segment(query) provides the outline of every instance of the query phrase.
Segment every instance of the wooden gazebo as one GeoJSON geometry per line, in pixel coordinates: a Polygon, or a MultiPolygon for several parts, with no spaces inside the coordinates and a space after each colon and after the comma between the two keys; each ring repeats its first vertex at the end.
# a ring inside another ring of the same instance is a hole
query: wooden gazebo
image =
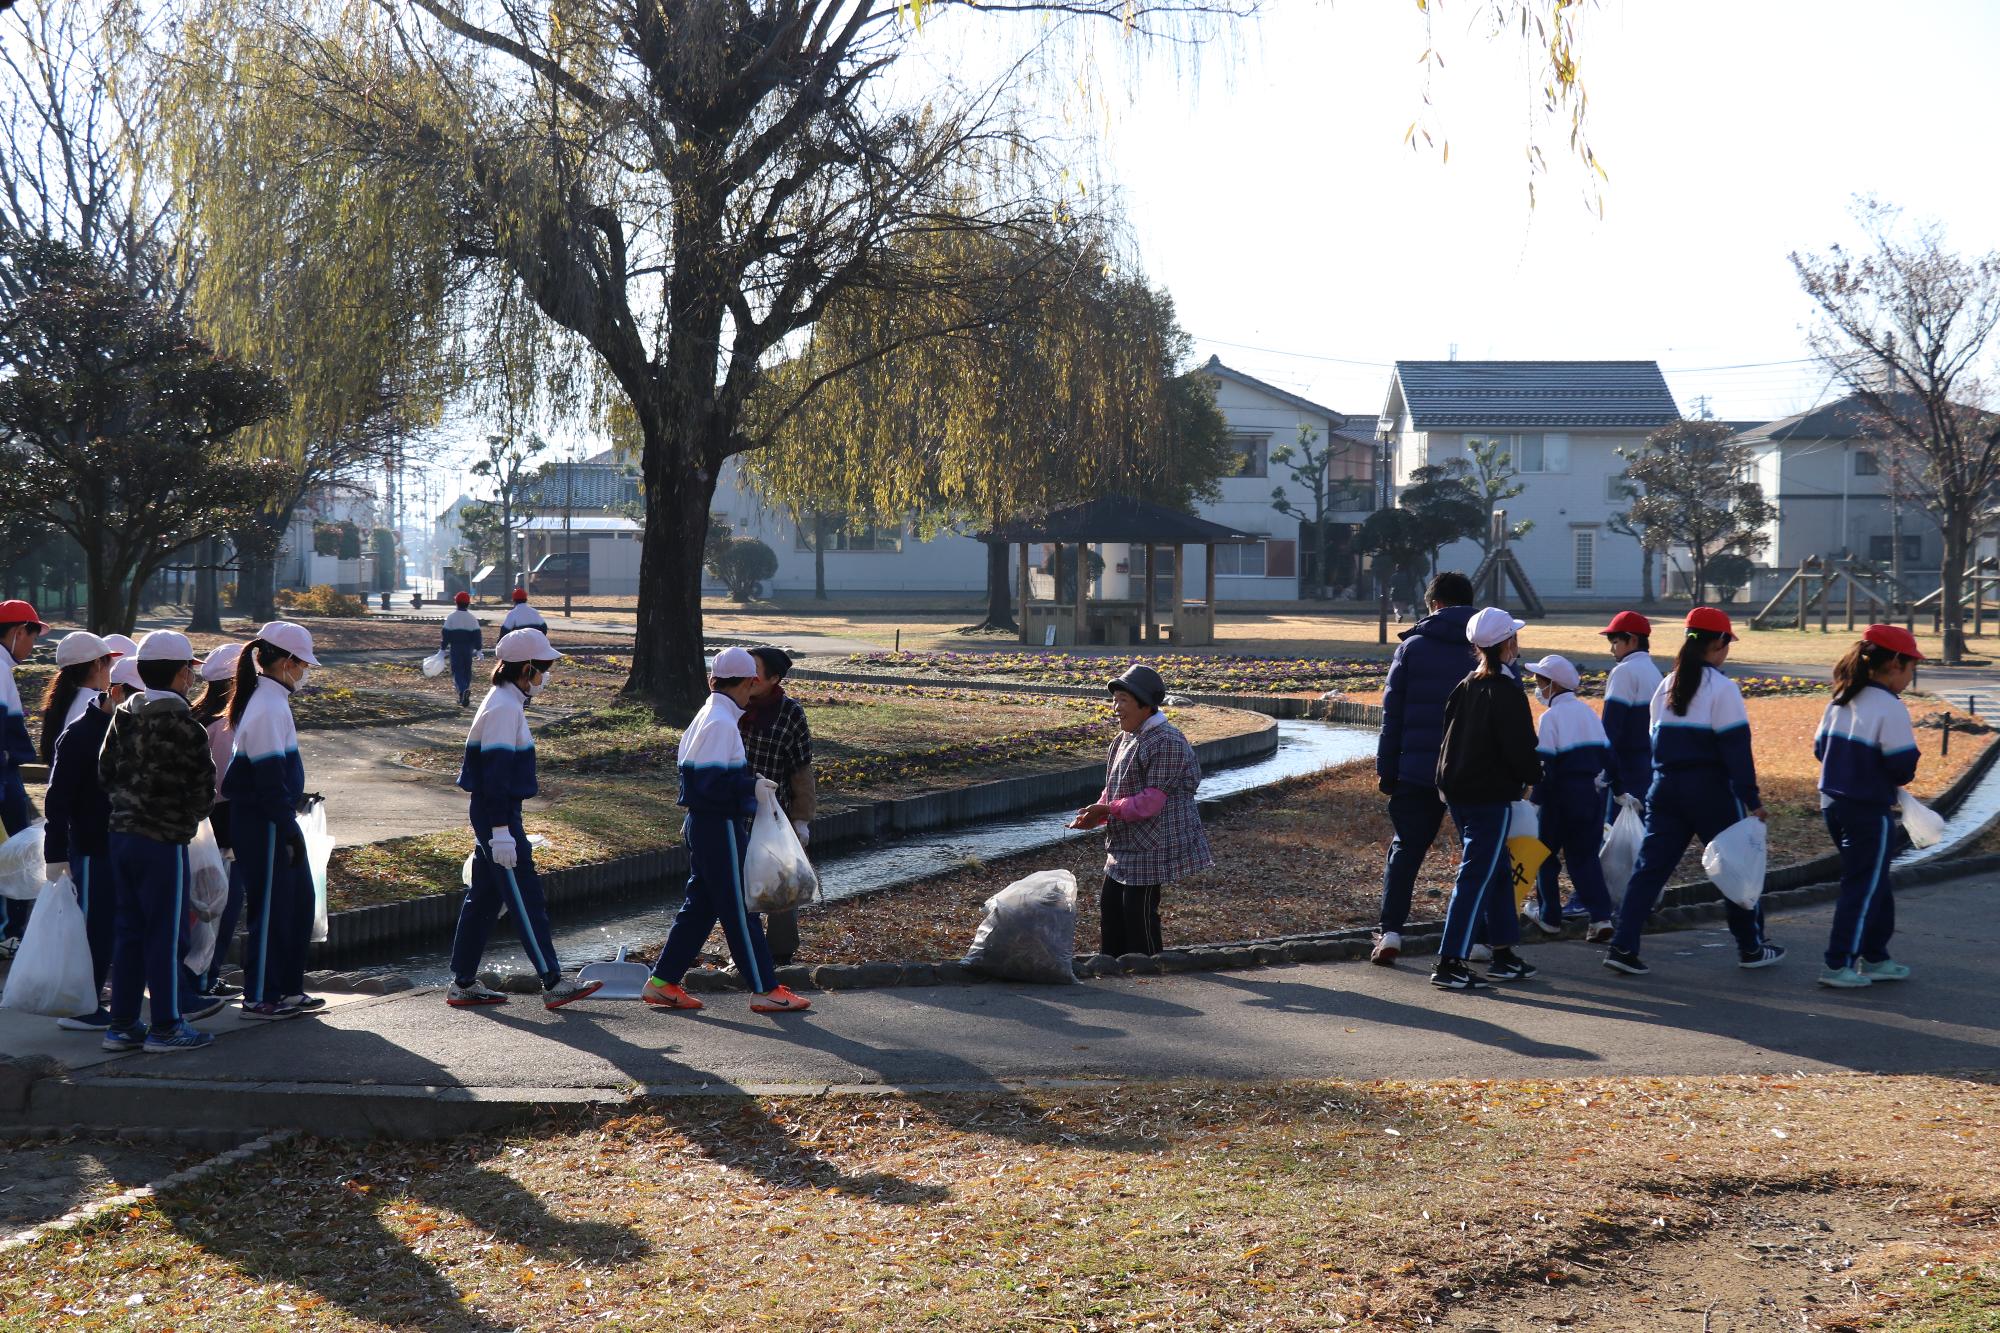
{"type": "Polygon", "coordinates": [[[1213,644],[1217,544],[1259,542],[1262,538],[1166,506],[1115,496],[1018,519],[977,535],[982,542],[1018,546],[1021,642],[1070,645],[1098,643],[1113,647],[1127,642],[1134,627],[1141,642],[1160,642],[1162,610],[1170,616],[1172,641],[1179,646],[1213,644]],[[1143,594],[1138,598],[1091,598],[1087,550],[1109,544],[1144,552],[1143,594]],[[1187,546],[1202,546],[1206,555],[1203,599],[1196,601],[1183,596],[1184,553],[1187,546]],[[1050,547],[1051,584],[1047,601],[1034,599],[1030,544],[1050,547]],[[1061,602],[1062,547],[1076,547],[1076,595],[1072,602],[1061,602]],[[1160,606],[1158,553],[1170,548],[1175,592],[1169,607],[1160,606]]]}

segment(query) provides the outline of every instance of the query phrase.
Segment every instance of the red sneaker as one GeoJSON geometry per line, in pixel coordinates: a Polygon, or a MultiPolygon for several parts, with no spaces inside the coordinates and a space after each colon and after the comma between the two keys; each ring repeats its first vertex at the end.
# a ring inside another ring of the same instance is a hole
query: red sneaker
{"type": "Polygon", "coordinates": [[[792,992],[788,987],[781,985],[768,992],[754,996],[750,1006],[752,1011],[762,1013],[801,1012],[811,1008],[810,1001],[792,992]]]}
{"type": "Polygon", "coordinates": [[[641,999],[645,1004],[661,1008],[692,1011],[704,1009],[704,1003],[691,995],[679,985],[649,979],[642,992],[641,999]]]}

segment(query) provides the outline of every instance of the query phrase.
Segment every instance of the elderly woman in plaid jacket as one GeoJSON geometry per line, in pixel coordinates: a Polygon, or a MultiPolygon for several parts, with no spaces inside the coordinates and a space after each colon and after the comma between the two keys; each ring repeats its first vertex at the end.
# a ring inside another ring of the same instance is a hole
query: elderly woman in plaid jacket
{"type": "Polygon", "coordinates": [[[1194,800],[1201,772],[1191,743],[1159,711],[1167,693],[1163,680],[1152,668],[1135,664],[1108,685],[1121,731],[1111,744],[1105,789],[1097,802],[1079,811],[1070,828],[1106,830],[1106,871],[1100,898],[1101,952],[1112,955],[1161,953],[1160,886],[1215,864],[1194,800]]]}

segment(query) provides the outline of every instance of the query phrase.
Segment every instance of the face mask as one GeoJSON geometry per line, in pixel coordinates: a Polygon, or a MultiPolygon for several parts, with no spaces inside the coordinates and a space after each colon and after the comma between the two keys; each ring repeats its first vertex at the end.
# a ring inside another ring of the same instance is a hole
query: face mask
{"type": "Polygon", "coordinates": [[[1538,701],[1546,705],[1551,701],[1554,696],[1553,692],[1548,686],[1537,686],[1535,690],[1535,695],[1538,701]]]}
{"type": "Polygon", "coordinates": [[[302,690],[305,686],[311,673],[310,668],[301,668],[291,687],[295,691],[302,690]]]}
{"type": "Polygon", "coordinates": [[[533,672],[522,674],[518,682],[518,687],[523,695],[530,698],[538,692],[540,682],[533,672]]]}

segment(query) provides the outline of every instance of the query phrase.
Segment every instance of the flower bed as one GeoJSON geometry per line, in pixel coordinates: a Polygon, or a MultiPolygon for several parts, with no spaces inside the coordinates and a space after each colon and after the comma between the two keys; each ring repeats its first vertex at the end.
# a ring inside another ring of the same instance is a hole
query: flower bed
{"type": "MultiPolygon", "coordinates": [[[[1386,659],[1287,658],[1233,655],[1168,654],[1145,657],[1174,690],[1204,693],[1251,693],[1266,694],[1356,692],[1381,689],[1389,667],[1386,659]]],[[[996,678],[1043,684],[1100,685],[1116,674],[1117,659],[1087,654],[1026,651],[997,653],[929,652],[850,654],[846,666],[889,674],[933,674],[946,679],[996,678]]],[[[1746,697],[1779,697],[1825,689],[1825,682],[1801,677],[1755,673],[1732,673],[1746,697]]],[[[1581,694],[1600,695],[1607,674],[1602,671],[1583,671],[1581,694]]]]}

